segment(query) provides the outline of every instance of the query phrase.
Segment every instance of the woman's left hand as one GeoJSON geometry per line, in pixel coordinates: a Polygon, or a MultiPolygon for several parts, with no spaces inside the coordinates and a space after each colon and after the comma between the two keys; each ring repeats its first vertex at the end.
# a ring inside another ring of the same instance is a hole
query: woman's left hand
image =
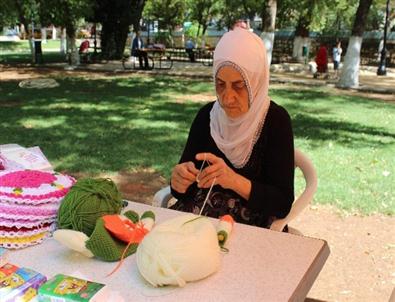
{"type": "Polygon", "coordinates": [[[211,153],[200,153],[196,155],[196,159],[201,161],[206,159],[211,165],[202,170],[202,171],[197,177],[198,187],[203,188],[209,188],[216,177],[215,183],[220,185],[226,189],[232,189],[237,175],[225,162],[222,158],[218,157],[211,153]]]}

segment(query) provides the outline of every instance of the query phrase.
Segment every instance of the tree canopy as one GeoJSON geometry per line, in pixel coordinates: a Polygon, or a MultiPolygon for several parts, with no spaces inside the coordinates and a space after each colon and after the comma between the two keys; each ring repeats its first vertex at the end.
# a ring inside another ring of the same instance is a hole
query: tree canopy
{"type": "MultiPolygon", "coordinates": [[[[187,21],[191,22],[197,36],[204,36],[210,24],[215,24],[220,28],[230,28],[237,19],[243,18],[252,21],[259,17],[263,20],[257,29],[270,33],[276,29],[283,29],[296,30],[296,35],[306,36],[312,31],[333,35],[350,34],[359,23],[363,23],[365,30],[382,30],[384,22],[386,0],[374,0],[369,12],[361,22],[355,23],[356,13],[360,0],[268,0],[264,1],[258,0],[0,0],[0,26],[23,24],[28,32],[32,23],[44,26],[53,25],[66,28],[69,37],[73,37],[81,20],[102,24],[101,39],[102,53],[109,58],[120,58],[124,50],[128,33],[133,25],[134,30],[139,30],[141,17],[146,20],[157,21],[160,29],[171,33],[177,26],[181,26],[187,21]]],[[[392,8],[390,19],[395,17],[395,8],[392,8]]]]}
{"type": "Polygon", "coordinates": [[[144,17],[148,19],[155,20],[159,22],[159,28],[166,29],[172,32],[177,25],[182,25],[185,19],[186,8],[187,6],[186,0],[148,0],[146,3],[143,14],[144,17]]]}

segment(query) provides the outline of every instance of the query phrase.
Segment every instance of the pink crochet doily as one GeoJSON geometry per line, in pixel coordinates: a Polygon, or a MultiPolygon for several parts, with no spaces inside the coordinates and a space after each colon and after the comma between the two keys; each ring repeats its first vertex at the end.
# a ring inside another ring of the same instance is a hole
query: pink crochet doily
{"type": "Polygon", "coordinates": [[[56,179],[54,175],[48,172],[39,171],[31,170],[22,170],[18,171],[13,171],[6,174],[0,176],[0,187],[7,187],[30,188],[37,188],[44,184],[49,184],[53,183],[56,179]]]}
{"type": "Polygon", "coordinates": [[[31,228],[22,227],[22,228],[0,226],[0,237],[12,238],[19,237],[28,237],[45,232],[53,232],[55,227],[55,223],[47,223],[42,226],[35,227],[31,228]]]}
{"type": "Polygon", "coordinates": [[[37,204],[53,202],[54,203],[59,203],[68,192],[71,187],[75,183],[75,179],[67,175],[63,175],[55,172],[54,173],[41,171],[29,170],[20,170],[18,171],[0,171],[0,200],[12,203],[25,204],[37,204]]]}
{"type": "Polygon", "coordinates": [[[39,220],[52,218],[56,218],[60,203],[50,203],[34,205],[12,204],[13,203],[3,202],[0,199],[0,218],[4,218],[18,220],[28,220],[35,221],[39,220]]]}
{"type": "Polygon", "coordinates": [[[56,221],[56,217],[52,218],[49,218],[33,221],[25,219],[20,219],[16,220],[14,219],[0,218],[0,226],[11,227],[21,228],[25,227],[26,228],[30,228],[39,227],[44,225],[47,223],[53,223],[56,221]]]}
{"type": "Polygon", "coordinates": [[[43,240],[49,236],[49,234],[45,232],[41,234],[43,235],[43,236],[37,239],[30,239],[31,236],[26,237],[26,241],[24,242],[13,242],[4,237],[0,237],[1,242],[0,243],[0,247],[6,248],[9,249],[19,249],[24,248],[35,245],[39,244],[44,241],[43,240]]]}

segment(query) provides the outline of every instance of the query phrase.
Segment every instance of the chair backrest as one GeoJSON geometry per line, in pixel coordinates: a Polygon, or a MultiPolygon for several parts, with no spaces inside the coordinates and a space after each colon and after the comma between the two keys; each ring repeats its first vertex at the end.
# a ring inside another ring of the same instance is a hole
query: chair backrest
{"type": "MultiPolygon", "coordinates": [[[[317,188],[318,181],[316,172],[314,166],[312,162],[304,153],[299,150],[295,148],[294,154],[295,158],[295,167],[299,168],[302,172],[306,183],[304,191],[301,194],[294,202],[288,215],[284,218],[275,220],[269,229],[277,231],[282,231],[287,224],[292,220],[298,216],[312,201],[317,188]]],[[[155,195],[153,201],[152,205],[160,207],[168,207],[169,202],[173,198],[170,190],[170,186],[167,186],[158,191],[155,195]]]]}
{"type": "Polygon", "coordinates": [[[282,231],[287,224],[292,220],[298,216],[308,205],[312,201],[317,188],[318,180],[317,176],[316,171],[312,162],[305,154],[299,150],[295,148],[295,167],[298,167],[302,172],[306,183],[304,191],[301,194],[294,202],[289,213],[285,218],[276,220],[273,222],[270,228],[271,230],[282,231]]]}
{"type": "Polygon", "coordinates": [[[166,186],[158,191],[154,196],[153,200],[152,205],[158,207],[162,207],[167,208],[168,206],[169,201],[171,198],[175,198],[171,195],[171,191],[170,186],[166,186]]]}

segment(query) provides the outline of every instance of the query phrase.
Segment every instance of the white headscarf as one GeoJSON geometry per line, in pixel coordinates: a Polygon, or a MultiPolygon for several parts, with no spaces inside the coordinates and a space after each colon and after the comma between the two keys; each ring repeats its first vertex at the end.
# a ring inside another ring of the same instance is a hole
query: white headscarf
{"type": "Polygon", "coordinates": [[[247,30],[238,28],[223,35],[216,47],[214,54],[214,81],[220,68],[224,66],[232,66],[240,72],[246,82],[249,98],[249,110],[241,116],[236,118],[232,118],[228,117],[217,99],[210,113],[210,132],[217,146],[225,155],[236,168],[243,168],[249,159],[255,144],[260,135],[270,103],[268,95],[269,79],[269,68],[264,43],[258,36],[247,30]]]}

